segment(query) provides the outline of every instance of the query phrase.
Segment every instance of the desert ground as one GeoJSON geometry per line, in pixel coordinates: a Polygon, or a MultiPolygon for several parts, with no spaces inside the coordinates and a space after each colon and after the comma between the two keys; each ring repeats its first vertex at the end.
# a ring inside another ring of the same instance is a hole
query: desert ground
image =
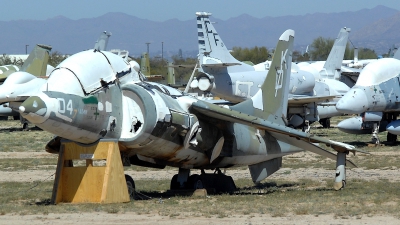
{"type": "MultiPolygon", "coordinates": [[[[238,188],[233,194],[211,194],[196,197],[171,194],[168,190],[171,177],[177,172],[176,168],[167,167],[163,170],[151,169],[134,166],[125,168],[125,173],[135,178],[136,188],[136,199],[128,203],[108,204],[75,204],[63,203],[56,205],[49,204],[52,192],[55,171],[58,156],[44,151],[45,144],[52,138],[51,134],[31,126],[29,131],[22,131],[17,121],[0,121],[0,224],[212,224],[400,224],[400,185],[399,166],[400,158],[399,143],[387,143],[383,146],[368,146],[370,135],[351,135],[342,133],[335,128],[323,129],[316,123],[310,132],[330,139],[351,144],[372,154],[363,154],[349,155],[349,159],[356,163],[359,168],[347,168],[347,188],[334,192],[333,185],[335,174],[335,162],[308,152],[302,152],[284,157],[282,168],[258,185],[252,183],[247,167],[230,168],[225,171],[226,175],[232,176],[238,188]]],[[[381,133],[381,139],[386,141],[386,133],[381,133]]]]}

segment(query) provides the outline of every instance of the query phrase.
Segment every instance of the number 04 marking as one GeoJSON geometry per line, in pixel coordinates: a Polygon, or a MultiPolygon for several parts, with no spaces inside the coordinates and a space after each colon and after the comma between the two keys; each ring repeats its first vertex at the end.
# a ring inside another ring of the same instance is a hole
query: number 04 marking
{"type": "Polygon", "coordinates": [[[72,115],[73,110],[72,106],[72,102],[71,98],[70,101],[69,99],[67,105],[65,105],[65,100],[62,98],[60,98],[58,99],[59,103],[59,108],[58,112],[61,113],[65,113],[66,111],[66,110],[70,112],[70,115],[72,115]]]}

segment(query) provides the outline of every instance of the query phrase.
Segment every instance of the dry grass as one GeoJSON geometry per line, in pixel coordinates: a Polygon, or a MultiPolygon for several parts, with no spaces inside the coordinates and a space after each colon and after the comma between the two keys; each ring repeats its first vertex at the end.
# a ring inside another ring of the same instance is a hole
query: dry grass
{"type": "MultiPolygon", "coordinates": [[[[171,217],[200,216],[223,218],[233,214],[251,217],[258,214],[267,214],[277,217],[292,215],[316,215],[333,214],[337,217],[344,218],[368,215],[389,214],[398,217],[400,210],[399,202],[400,190],[400,182],[390,182],[383,180],[371,181],[352,179],[345,189],[340,191],[332,191],[333,179],[311,180],[306,179],[295,181],[282,179],[266,180],[256,187],[249,179],[240,179],[235,181],[240,190],[233,194],[213,195],[203,198],[195,198],[180,196],[172,196],[167,192],[170,182],[170,176],[164,180],[136,180],[136,186],[143,200],[137,200],[123,204],[69,204],[49,205],[53,184],[51,180],[37,183],[9,182],[0,183],[0,215],[11,214],[25,215],[30,214],[46,215],[52,213],[104,212],[112,214],[130,213],[143,214],[157,214],[171,217]]],[[[1,121],[0,147],[1,151],[19,152],[23,151],[36,152],[43,152],[44,145],[52,138],[51,134],[38,130],[27,131],[15,130],[8,128],[17,123],[14,121],[1,121]]],[[[311,132],[334,140],[354,144],[359,148],[371,152],[394,153],[398,151],[396,146],[387,146],[372,148],[366,146],[365,142],[369,141],[370,135],[350,135],[342,133],[336,129],[323,129],[315,127],[311,132]]],[[[39,158],[27,159],[0,159],[0,170],[17,170],[21,171],[41,168],[54,169],[56,164],[56,158],[39,158]]],[[[398,167],[399,155],[394,154],[393,156],[377,155],[366,156],[358,155],[352,158],[359,166],[365,169],[385,169],[389,167],[398,167]]],[[[300,156],[284,158],[284,167],[291,168],[323,168],[330,169],[335,168],[335,162],[317,156],[306,160],[300,156]]],[[[130,167],[129,170],[152,170],[151,168],[130,167]]],[[[177,170],[168,166],[167,170],[177,170]]],[[[381,136],[385,141],[385,132],[381,136]]],[[[285,172],[290,175],[290,170],[285,172]]]]}
{"type": "Polygon", "coordinates": [[[68,213],[91,212],[124,213],[150,214],[156,214],[173,217],[188,215],[208,216],[220,218],[228,216],[232,214],[241,215],[268,214],[275,216],[302,215],[314,215],[333,214],[339,216],[354,217],[364,215],[390,214],[399,217],[400,208],[399,204],[400,188],[400,182],[389,185],[384,181],[378,181],[368,182],[364,181],[352,182],[351,186],[343,190],[336,192],[332,190],[330,180],[323,183],[309,180],[303,180],[299,182],[294,182],[279,180],[265,182],[256,187],[248,180],[236,180],[239,190],[231,195],[226,194],[209,196],[205,198],[196,198],[177,196],[172,196],[165,192],[168,188],[169,180],[157,181],[137,181],[140,193],[150,197],[145,200],[135,200],[130,203],[118,204],[60,204],[56,206],[48,204],[52,188],[52,182],[41,183],[34,189],[29,188],[34,184],[24,183],[0,183],[1,192],[0,199],[0,213],[5,214],[13,213],[26,214],[68,213]]]}

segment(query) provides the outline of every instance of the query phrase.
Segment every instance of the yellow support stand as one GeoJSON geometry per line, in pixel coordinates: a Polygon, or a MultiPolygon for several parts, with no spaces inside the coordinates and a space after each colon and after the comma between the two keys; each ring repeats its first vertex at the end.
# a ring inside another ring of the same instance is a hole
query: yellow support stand
{"type": "Polygon", "coordinates": [[[62,202],[75,203],[114,203],[129,202],[130,198],[128,192],[120,153],[117,140],[102,140],[92,145],[82,145],[69,141],[62,141],[61,145],[52,196],[52,203],[55,204],[62,202]],[[86,165],[78,166],[73,166],[73,160],[86,161],[86,165]],[[92,162],[106,160],[105,164],[98,166],[92,162]]]}

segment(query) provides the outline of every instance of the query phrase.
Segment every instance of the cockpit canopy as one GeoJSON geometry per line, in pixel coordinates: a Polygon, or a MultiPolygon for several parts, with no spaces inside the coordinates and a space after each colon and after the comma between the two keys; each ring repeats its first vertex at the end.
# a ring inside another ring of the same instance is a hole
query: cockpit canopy
{"type": "Polygon", "coordinates": [[[363,70],[360,73],[355,86],[368,86],[377,85],[394,77],[395,77],[400,74],[400,60],[395,59],[391,58],[385,58],[372,62],[365,66],[363,70]]]}

